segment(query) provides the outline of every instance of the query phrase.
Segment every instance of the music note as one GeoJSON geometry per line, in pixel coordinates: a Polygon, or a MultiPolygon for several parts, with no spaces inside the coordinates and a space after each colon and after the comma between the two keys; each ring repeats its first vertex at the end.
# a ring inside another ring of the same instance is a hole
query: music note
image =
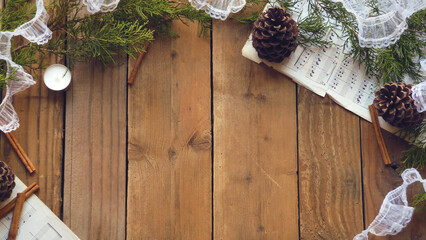
{"type": "Polygon", "coordinates": [[[347,59],[343,61],[343,65],[346,67],[348,67],[348,66],[350,62],[350,61],[351,60],[347,59]]]}
{"type": "Polygon", "coordinates": [[[312,50],[308,49],[309,50],[304,50],[297,60],[294,65],[297,68],[295,69],[303,68],[309,60],[313,52],[312,50]]]}
{"type": "Polygon", "coordinates": [[[25,210],[21,217],[21,224],[23,224],[27,222],[32,216],[36,211],[32,206],[28,205],[26,205],[24,210],[25,210]]]}
{"type": "Polygon", "coordinates": [[[333,81],[333,82],[331,86],[332,89],[336,90],[339,84],[337,81],[333,81]]]}

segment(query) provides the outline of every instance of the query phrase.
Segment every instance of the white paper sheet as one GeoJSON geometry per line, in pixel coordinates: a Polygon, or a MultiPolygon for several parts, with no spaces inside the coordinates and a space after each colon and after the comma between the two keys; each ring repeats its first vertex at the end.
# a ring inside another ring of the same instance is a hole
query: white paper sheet
{"type": "MultiPolygon", "coordinates": [[[[79,238],[55,215],[35,194],[25,201],[18,233],[17,240],[78,240],[79,238]]],[[[9,229],[12,220],[13,210],[7,216],[0,220],[0,239],[6,240],[8,235],[9,229]]],[[[14,189],[10,198],[6,201],[0,204],[0,208],[4,206],[14,198],[16,197],[17,193],[24,191],[27,187],[15,176],[16,187],[14,189]]]]}
{"type": "MultiPolygon", "coordinates": [[[[371,122],[371,118],[368,108],[372,103],[374,99],[374,92],[378,85],[377,80],[371,76],[366,76],[363,65],[347,57],[343,51],[343,41],[331,30],[327,35],[327,39],[337,44],[320,48],[312,47],[307,49],[299,46],[291,56],[280,63],[273,63],[260,59],[252,45],[251,35],[242,50],[243,56],[257,63],[263,63],[269,66],[293,79],[297,83],[323,97],[327,94],[337,103],[348,110],[371,122]]],[[[294,19],[300,14],[307,13],[307,0],[298,2],[296,6],[296,11],[293,15],[294,19]]],[[[392,133],[399,131],[399,129],[387,123],[380,117],[379,118],[381,127],[392,133]]]]}

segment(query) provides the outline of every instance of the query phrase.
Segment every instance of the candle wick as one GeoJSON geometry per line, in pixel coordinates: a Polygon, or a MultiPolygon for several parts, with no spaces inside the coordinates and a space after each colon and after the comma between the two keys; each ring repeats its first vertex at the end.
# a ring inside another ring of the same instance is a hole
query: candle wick
{"type": "Polygon", "coordinates": [[[68,72],[69,70],[68,67],[62,77],[63,79],[68,72]]]}

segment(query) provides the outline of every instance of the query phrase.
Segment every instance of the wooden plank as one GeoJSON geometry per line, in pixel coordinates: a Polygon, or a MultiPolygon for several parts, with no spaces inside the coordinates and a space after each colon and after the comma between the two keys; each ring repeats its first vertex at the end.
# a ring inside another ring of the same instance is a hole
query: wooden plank
{"type": "Polygon", "coordinates": [[[37,84],[22,92],[14,96],[14,107],[18,114],[20,122],[20,128],[13,132],[19,143],[27,154],[35,166],[36,172],[30,176],[24,166],[3,133],[2,135],[0,148],[1,154],[6,161],[11,167],[17,176],[27,185],[36,182],[41,186],[37,196],[59,217],[61,207],[62,175],[62,160],[63,152],[62,148],[63,130],[63,93],[49,91],[40,78],[36,79],[37,84]]]}
{"type": "MultiPolygon", "coordinates": [[[[26,170],[15,151],[14,151],[4,134],[0,137],[0,151],[3,158],[13,170],[16,175],[27,185],[33,182],[37,182],[40,187],[37,195],[56,215],[60,216],[62,204],[61,194],[62,190],[63,127],[64,117],[64,97],[62,92],[49,91],[42,81],[43,71],[37,71],[35,74],[31,73],[37,83],[26,90],[15,95],[13,104],[20,120],[20,128],[13,132],[19,143],[30,159],[35,166],[36,170],[34,174],[30,175],[26,170]]],[[[62,62],[61,60],[53,56],[46,59],[45,64],[62,62]]],[[[46,4],[50,1],[46,0],[46,4]]]]}
{"type": "Polygon", "coordinates": [[[213,94],[214,120],[214,238],[230,240],[235,239],[298,239],[297,157],[296,96],[296,88],[294,83],[275,71],[264,66],[256,64],[242,57],[241,48],[245,42],[250,30],[250,26],[230,21],[224,22],[215,21],[213,25],[213,82],[214,90],[213,94]]]}
{"type": "Polygon", "coordinates": [[[300,87],[298,93],[299,169],[300,219],[300,239],[351,239],[363,229],[363,217],[361,171],[360,136],[359,118],[336,104],[328,97],[322,98],[304,88],[300,87]]]}
{"type": "MultiPolygon", "coordinates": [[[[402,180],[399,174],[402,170],[399,168],[395,169],[391,167],[386,167],[383,163],[375,136],[373,126],[362,119],[361,127],[363,168],[364,188],[365,218],[366,228],[372,222],[378,213],[384,198],[388,192],[396,188],[402,184],[402,180]]],[[[368,239],[398,239],[402,240],[411,239],[426,239],[426,214],[423,212],[415,212],[411,223],[399,234],[395,236],[390,236],[386,238],[372,236],[368,239]]],[[[408,149],[408,144],[401,139],[383,130],[384,137],[391,159],[394,164],[399,165],[403,151],[408,149]]],[[[409,203],[414,193],[419,193],[423,191],[419,184],[408,188],[409,203]]],[[[426,168],[421,173],[424,178],[426,175],[426,168]]]]}
{"type": "MultiPolygon", "coordinates": [[[[207,37],[197,38],[197,24],[184,25],[180,23],[174,23],[172,27],[181,37],[174,39],[157,38],[143,60],[134,84],[129,87],[128,108],[128,154],[129,168],[127,211],[127,239],[211,239],[211,137],[210,41],[207,37]]],[[[134,60],[129,65],[133,66],[134,60]]]]}
{"type": "Polygon", "coordinates": [[[93,61],[89,63],[77,63],[72,72],[73,78],[71,87],[66,94],[66,124],[65,147],[64,192],[64,222],[82,239],[124,239],[125,235],[126,162],[126,90],[127,64],[105,66],[98,62],[93,61]]]}

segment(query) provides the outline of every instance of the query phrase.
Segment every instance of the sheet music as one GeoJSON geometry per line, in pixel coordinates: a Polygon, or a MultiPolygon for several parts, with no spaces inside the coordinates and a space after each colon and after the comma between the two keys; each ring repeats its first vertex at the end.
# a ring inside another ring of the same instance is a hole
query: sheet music
{"type": "MultiPolygon", "coordinates": [[[[20,225],[18,231],[17,240],[76,240],[80,239],[55,215],[37,196],[36,196],[34,195],[26,200],[23,208],[20,225]]],[[[7,216],[0,220],[0,240],[7,240],[9,229],[12,220],[13,210],[7,216]]],[[[17,193],[24,191],[27,187],[15,176],[16,187],[15,187],[9,200],[1,203],[0,208],[4,206],[14,198],[16,197],[17,193]]]]}
{"type": "MultiPolygon", "coordinates": [[[[326,36],[328,40],[335,43],[335,45],[326,46],[322,48],[314,47],[309,48],[297,47],[290,57],[279,63],[270,63],[259,58],[256,51],[252,45],[251,34],[242,51],[243,56],[257,63],[263,63],[290,77],[297,83],[323,97],[327,94],[337,103],[348,110],[371,122],[368,106],[371,105],[374,99],[374,92],[378,86],[378,82],[374,77],[365,75],[365,70],[363,65],[356,62],[351,58],[344,54],[343,41],[336,34],[337,30],[329,31],[326,36]]],[[[295,7],[296,11],[293,16],[295,19],[300,14],[307,13],[307,0],[299,1],[295,7]]],[[[381,127],[392,133],[396,133],[399,129],[387,123],[380,117],[380,121],[381,127]]]]}

